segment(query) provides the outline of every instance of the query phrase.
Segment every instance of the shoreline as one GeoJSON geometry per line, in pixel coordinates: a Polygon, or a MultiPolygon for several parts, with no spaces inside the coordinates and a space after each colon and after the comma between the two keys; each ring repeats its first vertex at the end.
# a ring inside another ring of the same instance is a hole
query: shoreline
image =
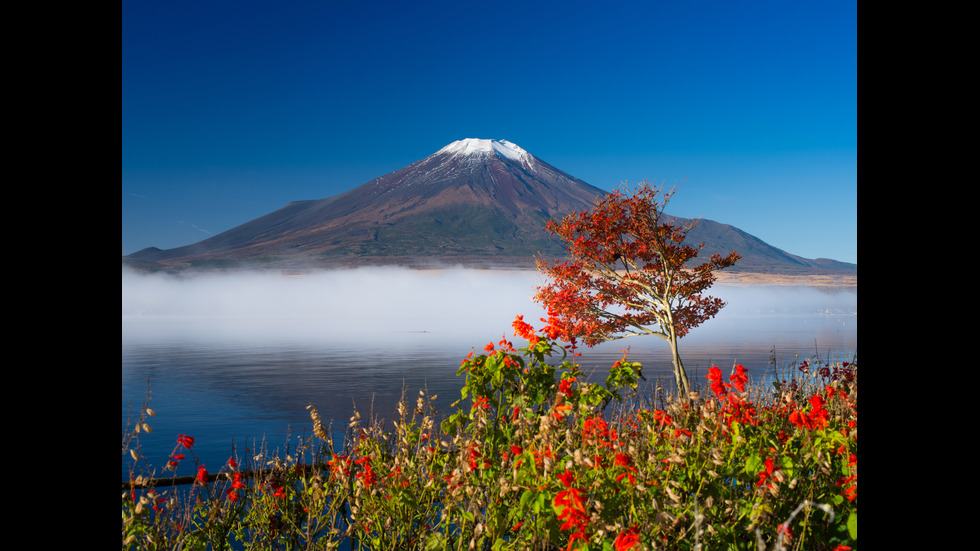
{"type": "Polygon", "coordinates": [[[726,286],[782,287],[787,286],[851,289],[857,289],[857,274],[812,274],[798,275],[728,272],[720,271],[714,273],[717,277],[716,284],[726,286]]]}

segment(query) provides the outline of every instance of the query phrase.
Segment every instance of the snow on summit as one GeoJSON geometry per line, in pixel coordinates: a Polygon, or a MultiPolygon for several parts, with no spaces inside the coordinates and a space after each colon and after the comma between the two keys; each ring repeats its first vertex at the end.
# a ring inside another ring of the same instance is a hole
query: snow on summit
{"type": "Polygon", "coordinates": [[[469,138],[456,141],[444,147],[440,152],[465,155],[484,155],[490,153],[495,153],[503,157],[520,162],[525,162],[529,160],[530,156],[527,151],[517,145],[505,140],[480,139],[469,138]]]}

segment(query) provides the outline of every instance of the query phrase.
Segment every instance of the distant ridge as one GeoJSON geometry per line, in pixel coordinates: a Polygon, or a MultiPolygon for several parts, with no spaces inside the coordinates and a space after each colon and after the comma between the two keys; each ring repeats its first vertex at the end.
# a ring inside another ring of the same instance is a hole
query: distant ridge
{"type": "MultiPolygon", "coordinates": [[[[607,193],[544,162],[517,145],[505,140],[465,139],[450,143],[430,156],[333,197],[292,202],[268,214],[194,244],[166,250],[150,247],[123,257],[124,264],[143,270],[229,269],[246,268],[307,269],[387,264],[423,267],[454,265],[489,268],[533,269],[536,256],[555,259],[564,255],[562,244],[544,228],[548,220],[593,208],[595,199],[607,193]]],[[[703,219],[689,234],[690,241],[706,243],[703,255],[726,254],[736,249],[743,257],[736,269],[766,273],[856,272],[856,265],[823,259],[809,260],[781,251],[732,226],[703,219]]]]}

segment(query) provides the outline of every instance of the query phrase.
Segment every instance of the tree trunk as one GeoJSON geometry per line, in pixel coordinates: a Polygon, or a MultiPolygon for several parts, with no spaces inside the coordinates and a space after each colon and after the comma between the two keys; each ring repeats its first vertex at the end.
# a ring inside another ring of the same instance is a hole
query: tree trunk
{"type": "Polygon", "coordinates": [[[686,401],[690,399],[690,383],[679,354],[676,335],[671,332],[669,342],[672,350],[674,371],[678,394],[678,399],[686,401]]]}

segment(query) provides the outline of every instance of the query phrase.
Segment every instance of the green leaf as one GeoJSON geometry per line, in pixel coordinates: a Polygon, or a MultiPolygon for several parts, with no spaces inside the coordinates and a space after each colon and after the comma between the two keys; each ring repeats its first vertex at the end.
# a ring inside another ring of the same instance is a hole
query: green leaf
{"type": "Polygon", "coordinates": [[[780,457],[780,464],[781,468],[786,476],[792,478],[794,474],[794,466],[792,457],[785,455],[780,457]]]}
{"type": "Polygon", "coordinates": [[[544,509],[545,511],[547,506],[546,504],[550,499],[550,495],[546,492],[542,492],[538,494],[537,493],[535,501],[532,506],[532,511],[535,515],[540,514],[544,509]]]}
{"type": "Polygon", "coordinates": [[[437,532],[429,535],[424,544],[424,551],[435,551],[445,549],[448,543],[445,535],[441,533],[437,532]]]}
{"type": "Polygon", "coordinates": [[[848,533],[852,539],[857,540],[857,512],[851,512],[848,518],[847,523],[848,533]]]}
{"type": "Polygon", "coordinates": [[[528,502],[533,498],[536,493],[529,489],[524,491],[521,497],[519,504],[519,509],[524,510],[527,506],[528,502]]]}

